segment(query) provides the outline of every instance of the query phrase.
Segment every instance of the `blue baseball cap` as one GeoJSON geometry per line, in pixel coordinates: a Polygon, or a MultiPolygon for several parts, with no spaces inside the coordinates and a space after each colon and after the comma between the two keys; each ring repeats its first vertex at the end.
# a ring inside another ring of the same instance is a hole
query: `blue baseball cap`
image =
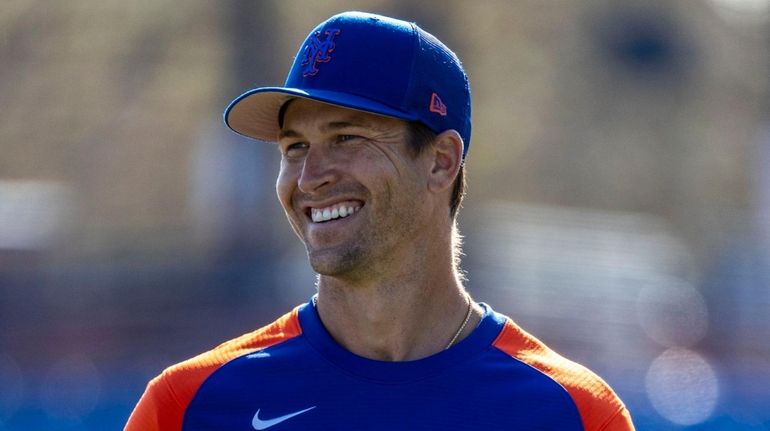
{"type": "Polygon", "coordinates": [[[224,112],[224,120],[228,127],[242,135],[264,141],[276,141],[280,131],[279,112],[287,100],[299,97],[357,110],[393,117],[407,121],[419,121],[436,133],[451,129],[456,130],[464,141],[463,158],[467,154],[471,135],[471,99],[468,78],[457,56],[439,40],[413,23],[373,14],[358,12],[346,12],[334,16],[317,26],[306,38],[299,50],[283,87],[263,87],[250,90],[233,100],[224,112]]]}

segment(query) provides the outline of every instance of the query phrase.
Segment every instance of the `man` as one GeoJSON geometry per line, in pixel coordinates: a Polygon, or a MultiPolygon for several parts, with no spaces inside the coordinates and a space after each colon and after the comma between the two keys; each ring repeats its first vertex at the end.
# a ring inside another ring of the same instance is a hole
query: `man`
{"type": "Polygon", "coordinates": [[[169,368],[151,382],[125,428],[130,431],[175,430],[473,430],[489,428],[512,430],[633,430],[629,412],[613,392],[596,374],[560,356],[486,305],[474,302],[464,288],[458,265],[459,242],[455,221],[464,186],[464,160],[470,144],[470,88],[459,59],[438,40],[415,25],[382,16],[351,12],[333,16],[312,31],[300,49],[284,87],[255,88],[239,97],[225,111],[225,121],[235,132],[264,141],[276,141],[282,157],[276,192],[292,227],[306,247],[309,261],[318,274],[317,295],[273,323],[169,368]]]}

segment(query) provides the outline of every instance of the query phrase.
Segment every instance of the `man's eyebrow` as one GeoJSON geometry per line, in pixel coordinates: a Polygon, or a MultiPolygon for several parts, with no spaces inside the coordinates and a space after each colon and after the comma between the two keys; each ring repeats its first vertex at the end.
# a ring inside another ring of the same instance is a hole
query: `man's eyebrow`
{"type": "MultiPolygon", "coordinates": [[[[366,122],[353,119],[352,120],[340,121],[336,121],[330,122],[324,125],[323,128],[324,131],[334,131],[349,128],[370,128],[371,126],[366,122]]],[[[279,132],[278,139],[299,137],[300,133],[292,129],[284,129],[279,132]]]]}
{"type": "Polygon", "coordinates": [[[284,129],[279,132],[278,140],[279,139],[299,137],[300,135],[299,133],[291,129],[284,129]]]}
{"type": "Polygon", "coordinates": [[[325,127],[325,129],[330,130],[336,130],[348,128],[361,127],[367,128],[370,126],[364,122],[360,122],[353,120],[351,121],[337,121],[328,123],[325,127]]]}

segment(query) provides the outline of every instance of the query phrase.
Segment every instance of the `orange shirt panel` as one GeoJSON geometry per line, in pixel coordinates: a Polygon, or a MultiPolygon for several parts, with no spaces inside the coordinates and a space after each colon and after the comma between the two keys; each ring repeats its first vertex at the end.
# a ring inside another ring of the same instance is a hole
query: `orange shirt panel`
{"type": "Polygon", "coordinates": [[[126,424],[124,431],[168,431],[181,430],[185,412],[201,385],[213,372],[230,360],[276,344],[301,334],[301,328],[299,324],[297,307],[270,325],[222,344],[207,352],[168,368],[150,382],[126,424]]]}
{"type": "Polygon", "coordinates": [[[534,337],[524,331],[508,318],[503,329],[493,345],[509,355],[537,369],[561,384],[570,395],[578,408],[585,431],[633,431],[634,427],[628,411],[612,389],[598,376],[586,368],[559,355],[534,337]]]}

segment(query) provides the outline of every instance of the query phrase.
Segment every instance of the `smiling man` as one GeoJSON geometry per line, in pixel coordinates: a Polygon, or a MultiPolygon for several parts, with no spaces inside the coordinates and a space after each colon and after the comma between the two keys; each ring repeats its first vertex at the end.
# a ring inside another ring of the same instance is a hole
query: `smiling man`
{"type": "Polygon", "coordinates": [[[460,243],[455,220],[464,191],[464,161],[471,140],[470,87],[458,57],[437,39],[414,24],[377,15],[353,12],[333,16],[312,31],[299,50],[284,87],[262,87],[247,92],[232,102],[225,112],[225,122],[236,132],[259,140],[276,142],[282,156],[276,190],[287,219],[306,248],[310,264],[318,274],[317,295],[273,323],[171,367],[151,381],[125,428],[130,431],[179,430],[473,430],[489,428],[520,430],[634,430],[628,411],[607,384],[587,369],[558,355],[490,306],[473,301],[464,288],[459,263],[460,243]]]}

